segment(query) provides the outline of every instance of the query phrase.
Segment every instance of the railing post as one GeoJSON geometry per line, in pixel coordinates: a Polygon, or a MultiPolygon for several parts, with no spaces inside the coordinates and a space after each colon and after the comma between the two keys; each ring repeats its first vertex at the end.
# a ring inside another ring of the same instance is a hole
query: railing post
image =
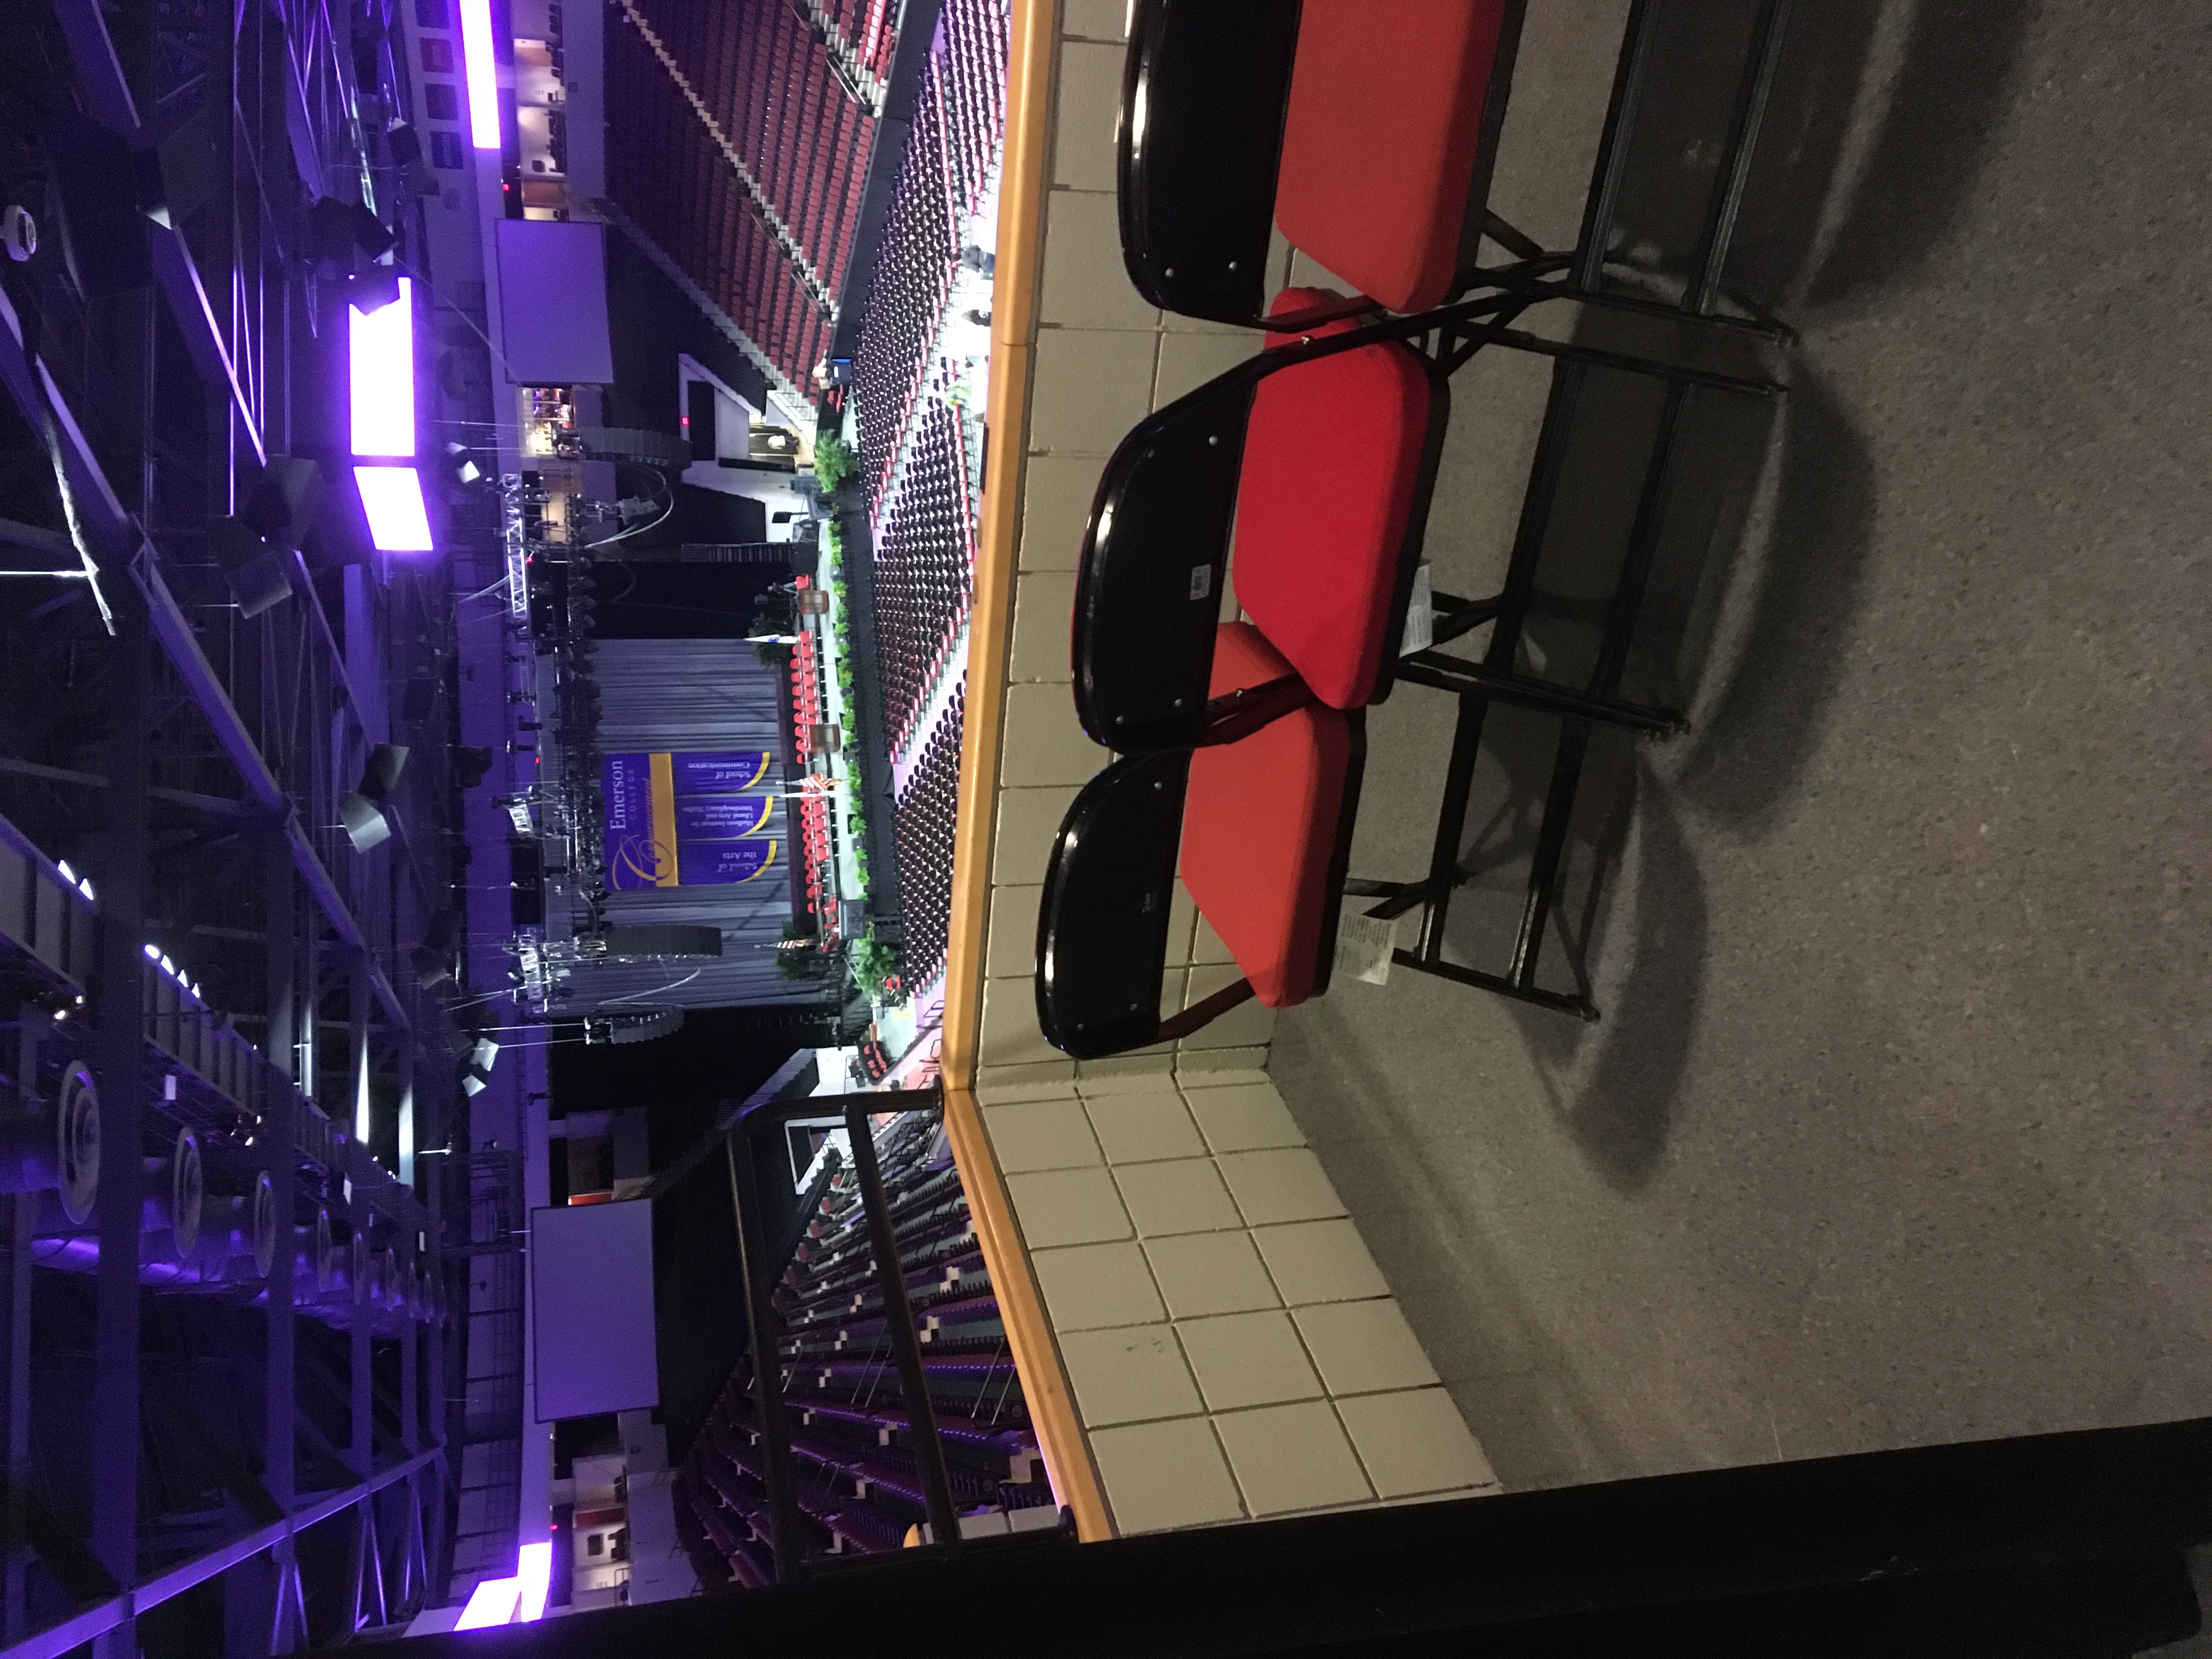
{"type": "Polygon", "coordinates": [[[871,1097],[849,1097],[845,1116],[878,1281],[882,1287],[886,1328],[899,1369],[910,1439],[921,1480],[933,1540],[950,1548],[959,1542],[958,1516],[927,1385],[927,1378],[892,1222],[884,1189],[868,1114],[862,1103],[871,1097]]]}
{"type": "Polygon", "coordinates": [[[803,1549],[797,1523],[788,1426],[784,1413],[780,1356],[776,1350],[775,1318],[769,1299],[769,1263],[753,1196],[757,1190],[750,1148],[742,1123],[731,1129],[725,1140],[739,1253],[748,1340],[755,1381],[755,1407],[763,1440],[763,1478],[772,1523],[772,1547],[779,1583],[795,1581],[802,1565],[803,1549]]]}

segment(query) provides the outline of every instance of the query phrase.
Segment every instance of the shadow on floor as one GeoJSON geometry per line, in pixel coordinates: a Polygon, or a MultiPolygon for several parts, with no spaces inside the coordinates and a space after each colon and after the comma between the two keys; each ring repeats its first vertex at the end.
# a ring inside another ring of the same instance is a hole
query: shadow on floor
{"type": "MultiPolygon", "coordinates": [[[[1961,5],[1952,0],[1827,0],[1793,7],[1727,271],[1731,291],[1809,311],[1867,300],[1911,278],[1942,246],[1983,172],[2033,15],[2032,9],[1961,5]]],[[[1656,37],[1650,87],[1632,140],[1616,248],[1637,266],[1680,274],[1699,244],[1716,193],[1731,106],[1747,52],[1752,8],[1740,3],[1724,21],[1706,7],[1680,7],[1656,37]]]]}

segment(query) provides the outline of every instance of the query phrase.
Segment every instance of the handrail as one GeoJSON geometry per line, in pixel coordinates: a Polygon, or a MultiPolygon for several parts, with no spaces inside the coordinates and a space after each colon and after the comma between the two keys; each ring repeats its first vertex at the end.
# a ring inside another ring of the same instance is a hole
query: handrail
{"type": "Polygon", "coordinates": [[[974,1095],[997,787],[1042,270],[1043,218],[1048,185],[1059,0],[1014,0],[1009,57],[1006,142],[994,266],[991,378],[986,413],[989,442],[977,539],[948,938],[941,1066],[946,1129],[1050,1479],[1085,1542],[1113,1538],[1114,1528],[1034,1273],[974,1095]]]}
{"type": "Polygon", "coordinates": [[[1017,564],[1021,500],[1041,281],[1045,200],[1049,184],[1052,104],[1059,0],[1017,0],[1012,18],[1006,139],[994,264],[990,382],[986,414],[988,447],[977,537],[948,935],[941,1073],[950,1088],[974,1086],[989,896],[994,804],[999,773],[1017,564]]]}
{"type": "MultiPolygon", "coordinates": [[[[759,1188],[744,1131],[754,1118],[773,1122],[822,1113],[821,1097],[757,1103],[741,1120],[733,1120],[725,1140],[741,1258],[740,1279],[754,1387],[753,1406],[763,1452],[759,1476],[765,1489],[778,1583],[799,1581],[811,1566],[801,1547],[800,1506],[793,1467],[793,1436],[783,1393],[780,1319],[769,1294],[779,1265],[765,1259],[765,1243],[758,1216],[759,1188]]],[[[885,1302],[887,1332],[901,1374],[902,1407],[932,1525],[932,1542],[917,1547],[950,1552],[962,1545],[957,1504],[905,1288],[902,1264],[876,1156],[868,1108],[876,1097],[846,1097],[842,1113],[852,1144],[859,1200],[869,1242],[870,1267],[885,1302]]]]}

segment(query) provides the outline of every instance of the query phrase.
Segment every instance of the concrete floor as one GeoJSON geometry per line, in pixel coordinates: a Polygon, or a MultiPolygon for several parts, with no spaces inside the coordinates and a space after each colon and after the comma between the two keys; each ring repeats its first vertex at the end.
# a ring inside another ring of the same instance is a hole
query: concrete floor
{"type": "MultiPolygon", "coordinates": [[[[1273,1071],[1503,1480],[1517,1488],[2212,1411],[2211,890],[2200,868],[2212,838],[2212,313],[2204,272],[2212,227],[2203,114],[2212,100],[2212,7],[2064,0],[2033,6],[1827,0],[1798,9],[1732,280],[1797,325],[1780,410],[1705,398],[1635,681],[1690,713],[1693,732],[1666,744],[1600,743],[1583,796],[1563,949],[1547,955],[1548,983],[1584,973],[1604,1018],[1591,1026],[1400,969],[1382,988],[1348,981],[1279,1021],[1273,1071]]],[[[1559,0],[1531,9],[1493,202],[1551,245],[1572,240],[1625,5],[1559,0]]],[[[1541,362],[1491,352],[1462,375],[1430,542],[1440,588],[1489,592],[1513,528],[1547,382],[1541,362]]],[[[1375,713],[1356,872],[1408,878],[1423,869],[1452,712],[1439,695],[1408,687],[1375,713]]],[[[1649,389],[1621,380],[1578,436],[1557,588],[1595,565],[1620,507],[1595,478],[1641,468],[1649,389]]],[[[1540,787],[1557,726],[1501,719],[1476,813],[1540,787]]],[[[1522,875],[1509,862],[1461,905],[1454,950],[1498,962],[1522,875]]],[[[1640,187],[1655,227],[1711,159],[1711,143],[1673,131],[1654,136],[1640,187]]],[[[1509,810],[1492,844],[1525,857],[1525,823],[1509,810]]],[[[1571,662],[1573,625],[1538,636],[1571,662]]]]}

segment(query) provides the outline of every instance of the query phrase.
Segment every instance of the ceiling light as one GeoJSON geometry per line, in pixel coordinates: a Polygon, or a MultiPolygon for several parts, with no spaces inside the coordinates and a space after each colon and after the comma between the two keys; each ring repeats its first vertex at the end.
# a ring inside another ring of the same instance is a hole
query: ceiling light
{"type": "Polygon", "coordinates": [[[420,478],[413,467],[359,465],[353,469],[374,547],[383,552],[428,552],[434,548],[420,478]]]}

